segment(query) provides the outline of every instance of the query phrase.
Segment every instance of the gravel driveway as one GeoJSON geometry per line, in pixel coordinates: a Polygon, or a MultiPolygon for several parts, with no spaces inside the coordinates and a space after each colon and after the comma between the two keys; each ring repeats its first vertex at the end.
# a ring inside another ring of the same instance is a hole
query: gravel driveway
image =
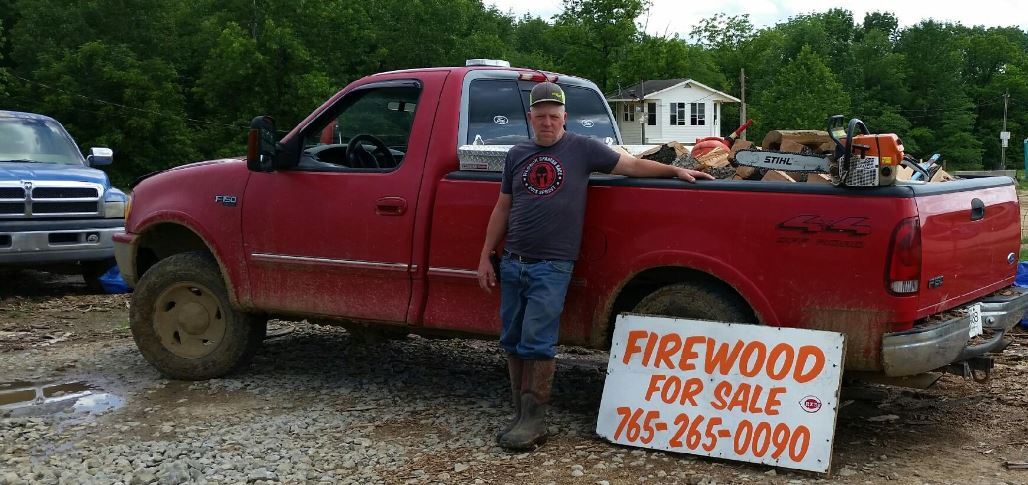
{"type": "MultiPolygon", "coordinates": [[[[267,341],[251,368],[231,378],[192,383],[166,380],[141,359],[127,330],[127,297],[87,295],[75,280],[31,271],[0,277],[0,483],[504,483],[611,484],[622,483],[805,483],[825,480],[824,476],[747,464],[640,450],[610,444],[594,436],[595,416],[602,390],[606,353],[574,348],[560,348],[550,442],[532,453],[512,454],[494,446],[493,435],[510,411],[503,355],[493,341],[431,340],[415,336],[372,344],[339,328],[276,322],[283,335],[267,341]]],[[[1028,461],[1028,383],[1028,335],[1021,333],[998,363],[991,381],[982,385],[946,375],[928,391],[854,383],[844,389],[830,479],[848,483],[1028,483],[1028,470],[1007,470],[1005,462],[1028,461]]]]}

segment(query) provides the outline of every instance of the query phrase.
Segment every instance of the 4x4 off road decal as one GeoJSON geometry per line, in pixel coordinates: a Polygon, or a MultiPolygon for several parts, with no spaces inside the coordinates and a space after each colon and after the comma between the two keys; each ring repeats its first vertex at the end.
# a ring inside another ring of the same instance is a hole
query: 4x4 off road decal
{"type": "Polygon", "coordinates": [[[780,231],[789,231],[791,235],[781,235],[777,237],[776,243],[784,245],[805,246],[812,245],[839,248],[864,248],[864,243],[861,239],[871,233],[870,219],[866,217],[847,217],[836,219],[824,219],[819,216],[806,214],[793,217],[778,224],[776,228],[780,231]]]}
{"type": "Polygon", "coordinates": [[[563,169],[559,161],[551,156],[547,155],[541,155],[529,162],[522,175],[522,180],[526,190],[535,195],[540,196],[550,195],[559,189],[563,180],[563,169]]]}

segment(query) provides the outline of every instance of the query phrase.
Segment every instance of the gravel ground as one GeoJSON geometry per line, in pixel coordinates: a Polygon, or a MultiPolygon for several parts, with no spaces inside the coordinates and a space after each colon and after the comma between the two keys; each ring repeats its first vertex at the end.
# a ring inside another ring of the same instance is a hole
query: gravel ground
{"type": "Polygon", "coordinates": [[[371,344],[338,328],[279,322],[276,327],[289,333],[268,341],[248,371],[225,379],[191,383],[164,379],[138,355],[127,329],[126,297],[87,295],[77,279],[32,272],[0,275],[0,396],[33,387],[47,393],[42,402],[0,405],[0,483],[494,483],[617,484],[809,483],[828,480],[849,483],[1028,483],[1028,470],[1006,470],[1005,461],[1028,461],[1028,424],[1025,392],[1028,367],[1028,335],[1021,333],[997,364],[992,380],[982,385],[947,375],[928,391],[856,383],[844,389],[833,458],[833,477],[747,464],[627,448],[595,437],[595,416],[602,390],[606,353],[576,348],[561,348],[555,387],[550,442],[532,453],[508,453],[494,445],[493,435],[510,413],[504,358],[492,341],[432,340],[414,336],[371,344]]]}

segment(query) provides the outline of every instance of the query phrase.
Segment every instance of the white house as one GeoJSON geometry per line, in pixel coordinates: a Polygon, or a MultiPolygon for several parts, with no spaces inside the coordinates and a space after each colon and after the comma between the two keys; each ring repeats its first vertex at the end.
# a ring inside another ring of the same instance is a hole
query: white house
{"type": "Polygon", "coordinates": [[[720,136],[721,108],[722,103],[739,103],[739,99],[690,79],[676,79],[644,81],[609,95],[607,99],[617,120],[624,144],[654,144],[675,141],[691,145],[696,139],[711,136],[720,136]]]}

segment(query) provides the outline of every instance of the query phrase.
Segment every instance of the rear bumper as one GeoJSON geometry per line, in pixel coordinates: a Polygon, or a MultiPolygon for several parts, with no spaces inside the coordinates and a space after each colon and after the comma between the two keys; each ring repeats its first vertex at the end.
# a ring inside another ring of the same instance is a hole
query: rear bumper
{"type": "Polygon", "coordinates": [[[138,237],[133,234],[120,232],[114,236],[114,253],[122,278],[129,286],[134,288],[138,280],[136,268],[136,263],[137,245],[138,237]]]}
{"type": "Polygon", "coordinates": [[[889,376],[907,376],[935,370],[953,363],[971,359],[1002,348],[1004,335],[1023,317],[1028,307],[1028,288],[1011,287],[970,303],[965,308],[977,303],[982,305],[983,328],[992,330],[992,336],[978,343],[969,343],[970,318],[966,315],[904,331],[885,334],[882,340],[883,371],[889,376]]]}
{"type": "Polygon", "coordinates": [[[89,219],[85,220],[54,221],[48,220],[24,221],[0,221],[0,265],[33,265],[109,259],[114,256],[113,235],[124,230],[122,219],[89,219]]]}

